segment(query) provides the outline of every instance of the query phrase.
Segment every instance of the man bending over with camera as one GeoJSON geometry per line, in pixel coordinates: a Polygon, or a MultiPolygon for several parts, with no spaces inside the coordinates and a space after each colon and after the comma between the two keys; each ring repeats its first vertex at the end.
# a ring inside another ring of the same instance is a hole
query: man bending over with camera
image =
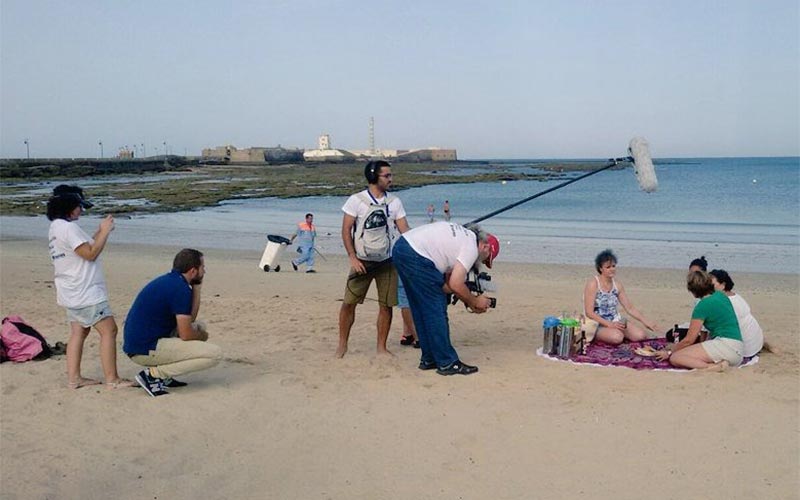
{"type": "Polygon", "coordinates": [[[467,272],[482,261],[490,269],[493,259],[499,254],[499,241],[492,235],[483,231],[478,225],[465,226],[448,222],[435,222],[406,231],[395,245],[392,256],[395,267],[405,286],[421,348],[420,370],[436,369],[439,375],[470,374],[478,371],[478,367],[468,365],[460,361],[451,343],[447,312],[448,302],[447,294],[452,293],[474,313],[485,313],[491,305],[491,299],[483,295],[473,295],[466,284],[467,272]]]}

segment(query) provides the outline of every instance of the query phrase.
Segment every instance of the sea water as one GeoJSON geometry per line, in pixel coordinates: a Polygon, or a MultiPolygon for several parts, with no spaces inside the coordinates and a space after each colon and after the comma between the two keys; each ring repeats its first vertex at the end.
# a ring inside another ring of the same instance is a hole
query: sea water
{"type": "MultiPolygon", "coordinates": [[[[705,255],[711,267],[739,271],[800,274],[800,158],[735,158],[661,159],[657,161],[658,192],[647,194],[640,190],[631,168],[604,171],[485,220],[482,225],[501,240],[500,262],[560,263],[592,265],[595,254],[608,247],[614,250],[623,266],[685,269],[693,258],[705,255]]],[[[218,206],[189,212],[118,217],[112,242],[239,249],[252,251],[257,262],[268,234],[291,235],[307,211],[313,213],[318,230],[318,249],[324,254],[344,254],[340,233],[344,197],[271,198],[227,201],[218,206]]],[[[449,200],[453,222],[465,223],[561,183],[563,180],[431,185],[396,192],[405,206],[411,227],[427,223],[426,207],[431,203],[436,207],[435,219],[443,220],[442,203],[449,200]]],[[[43,217],[0,217],[0,237],[45,237],[48,221],[43,217]]],[[[535,170],[535,162],[498,160],[491,163],[513,171],[535,170]]],[[[80,224],[92,233],[99,220],[94,217],[82,217],[80,224]]]]}

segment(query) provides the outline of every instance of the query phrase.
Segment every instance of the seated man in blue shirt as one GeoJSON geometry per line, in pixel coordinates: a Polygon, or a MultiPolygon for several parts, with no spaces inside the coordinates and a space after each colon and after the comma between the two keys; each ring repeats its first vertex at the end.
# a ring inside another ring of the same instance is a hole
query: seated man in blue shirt
{"type": "Polygon", "coordinates": [[[176,376],[209,368],[217,364],[221,358],[221,349],[217,346],[206,342],[208,335],[202,325],[195,322],[199,310],[201,289],[205,271],[203,253],[193,249],[182,249],[174,258],[172,271],[153,280],[140,291],[129,312],[125,322],[123,351],[136,363],[145,367],[136,377],[137,382],[153,397],[167,394],[165,387],[179,387],[187,384],[174,380],[176,376]]]}

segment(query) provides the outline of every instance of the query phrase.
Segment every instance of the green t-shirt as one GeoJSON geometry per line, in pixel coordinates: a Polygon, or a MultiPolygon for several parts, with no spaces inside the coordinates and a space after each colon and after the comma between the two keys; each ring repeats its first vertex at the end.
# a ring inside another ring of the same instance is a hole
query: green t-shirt
{"type": "Polygon", "coordinates": [[[696,305],[692,314],[692,319],[698,319],[703,321],[703,325],[709,332],[711,338],[723,337],[741,341],[742,339],[737,318],[732,305],[726,294],[716,290],[714,293],[704,298],[696,305]]]}

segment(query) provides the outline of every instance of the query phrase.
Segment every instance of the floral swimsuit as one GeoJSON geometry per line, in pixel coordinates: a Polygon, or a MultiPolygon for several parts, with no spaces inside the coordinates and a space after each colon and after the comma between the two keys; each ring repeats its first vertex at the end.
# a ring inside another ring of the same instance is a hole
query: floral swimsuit
{"type": "Polygon", "coordinates": [[[619,299],[619,293],[613,278],[612,281],[612,287],[610,291],[603,291],[598,277],[596,275],[595,277],[598,287],[595,297],[594,308],[594,312],[607,321],[616,321],[622,318],[621,317],[618,311],[619,299]]]}

